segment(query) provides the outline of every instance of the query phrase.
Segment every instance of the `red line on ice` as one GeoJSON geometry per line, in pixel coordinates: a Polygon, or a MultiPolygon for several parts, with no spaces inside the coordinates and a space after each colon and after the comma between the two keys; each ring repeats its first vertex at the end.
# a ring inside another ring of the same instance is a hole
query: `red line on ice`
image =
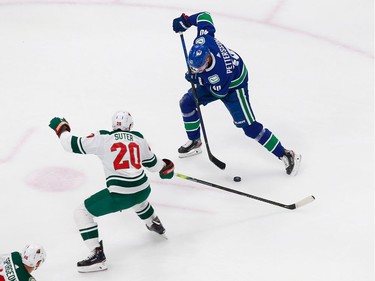
{"type": "Polygon", "coordinates": [[[1,158],[0,159],[0,163],[4,163],[8,162],[14,158],[16,154],[18,154],[22,147],[24,143],[26,143],[29,138],[30,135],[34,133],[35,129],[34,128],[30,128],[32,129],[27,130],[24,134],[18,141],[16,144],[5,157],[1,158]]]}

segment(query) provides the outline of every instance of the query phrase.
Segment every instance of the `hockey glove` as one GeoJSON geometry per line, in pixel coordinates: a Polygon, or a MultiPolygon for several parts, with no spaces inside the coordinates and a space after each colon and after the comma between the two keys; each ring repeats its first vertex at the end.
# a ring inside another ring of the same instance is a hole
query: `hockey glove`
{"type": "Polygon", "coordinates": [[[185,75],[185,79],[189,82],[193,83],[194,84],[199,84],[199,79],[197,75],[198,74],[189,73],[191,72],[186,72],[185,75]]]}
{"type": "Polygon", "coordinates": [[[159,173],[160,177],[160,178],[165,179],[171,179],[173,177],[174,173],[174,164],[171,160],[167,159],[162,159],[165,164],[165,166],[161,169],[159,173]]]}
{"type": "Polygon", "coordinates": [[[188,19],[188,16],[183,13],[180,17],[174,19],[173,22],[173,30],[177,33],[186,31],[191,25],[191,24],[188,19]]]}
{"type": "Polygon", "coordinates": [[[55,131],[58,137],[65,131],[71,132],[69,131],[71,130],[69,124],[66,120],[65,118],[53,117],[55,118],[51,119],[49,126],[50,127],[55,131]]]}

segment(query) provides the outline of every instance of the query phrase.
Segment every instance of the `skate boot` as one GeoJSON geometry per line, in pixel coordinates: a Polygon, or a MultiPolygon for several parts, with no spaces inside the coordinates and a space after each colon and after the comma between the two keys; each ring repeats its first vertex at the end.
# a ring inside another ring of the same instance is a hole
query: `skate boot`
{"type": "Polygon", "coordinates": [[[301,160],[301,156],[300,154],[296,154],[294,151],[290,150],[286,150],[285,149],[284,154],[280,159],[284,162],[286,170],[286,173],[289,175],[295,176],[298,172],[301,160]]]}
{"type": "Polygon", "coordinates": [[[156,216],[157,217],[153,218],[152,223],[150,226],[146,224],[147,229],[150,231],[156,232],[157,233],[165,238],[167,238],[165,234],[165,229],[162,224],[159,218],[156,216]]]}
{"type": "Polygon", "coordinates": [[[200,139],[196,139],[198,140],[190,140],[178,149],[179,155],[180,158],[184,158],[196,155],[201,153],[202,152],[201,147],[202,143],[200,139]]]}
{"type": "Polygon", "coordinates": [[[103,249],[103,245],[101,240],[100,242],[100,246],[94,249],[89,256],[85,259],[81,261],[77,262],[78,272],[84,273],[98,271],[102,271],[107,269],[107,267],[105,263],[106,259],[103,249]]]}

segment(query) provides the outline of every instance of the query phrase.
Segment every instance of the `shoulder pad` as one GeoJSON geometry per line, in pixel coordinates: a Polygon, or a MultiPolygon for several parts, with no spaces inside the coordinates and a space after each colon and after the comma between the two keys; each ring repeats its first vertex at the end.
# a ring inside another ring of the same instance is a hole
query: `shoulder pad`
{"type": "Polygon", "coordinates": [[[131,133],[143,139],[145,138],[143,136],[140,132],[136,131],[130,131],[130,133],[131,133]]]}
{"type": "Polygon", "coordinates": [[[99,134],[102,135],[107,135],[112,133],[106,130],[99,130],[99,134]]]}

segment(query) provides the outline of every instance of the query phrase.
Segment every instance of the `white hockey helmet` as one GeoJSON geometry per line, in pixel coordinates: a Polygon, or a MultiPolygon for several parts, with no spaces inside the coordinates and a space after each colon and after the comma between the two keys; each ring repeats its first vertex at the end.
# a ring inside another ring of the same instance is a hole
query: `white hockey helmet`
{"type": "Polygon", "coordinates": [[[46,253],[44,249],[41,245],[37,244],[29,244],[27,245],[26,245],[22,252],[22,260],[23,264],[27,265],[35,270],[45,261],[46,257],[46,253]]]}
{"type": "Polygon", "coordinates": [[[133,126],[133,121],[132,117],[129,112],[125,111],[118,111],[113,115],[112,120],[112,126],[113,130],[117,130],[119,129],[123,131],[131,131],[131,130],[133,126]]]}

